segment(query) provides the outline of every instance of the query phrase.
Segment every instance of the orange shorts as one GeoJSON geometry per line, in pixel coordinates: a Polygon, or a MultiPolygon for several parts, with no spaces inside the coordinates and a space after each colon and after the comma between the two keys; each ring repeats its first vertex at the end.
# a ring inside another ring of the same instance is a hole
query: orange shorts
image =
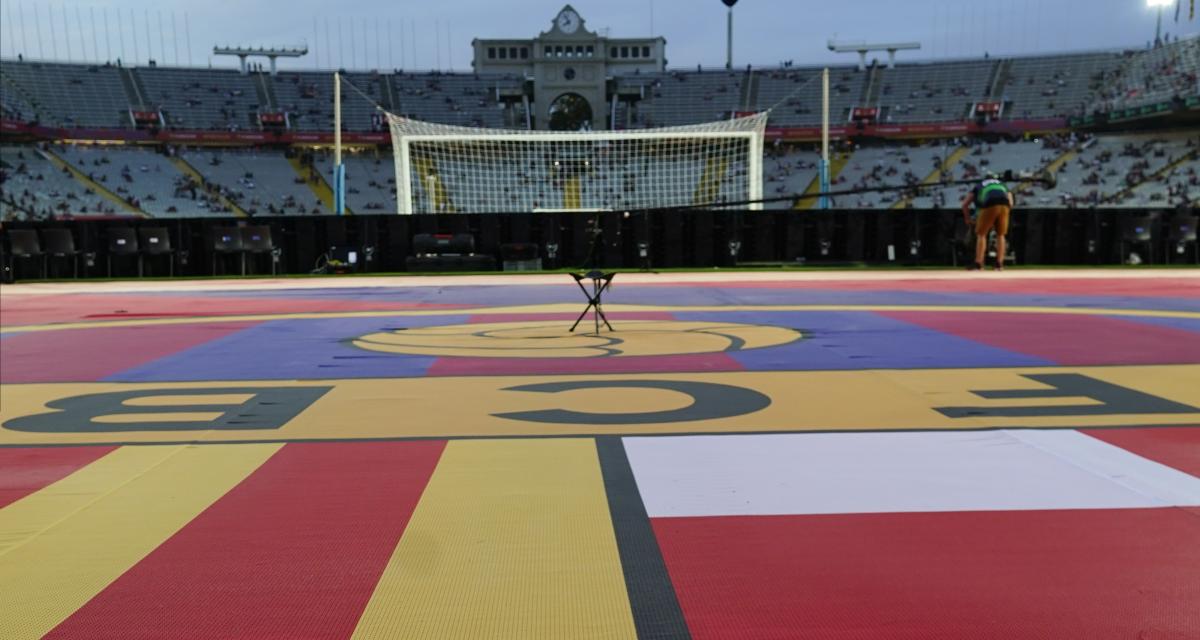
{"type": "Polygon", "coordinates": [[[976,234],[982,236],[987,234],[994,226],[998,235],[1003,236],[1007,235],[1011,208],[1007,205],[994,205],[983,209],[978,212],[976,222],[976,234]]]}

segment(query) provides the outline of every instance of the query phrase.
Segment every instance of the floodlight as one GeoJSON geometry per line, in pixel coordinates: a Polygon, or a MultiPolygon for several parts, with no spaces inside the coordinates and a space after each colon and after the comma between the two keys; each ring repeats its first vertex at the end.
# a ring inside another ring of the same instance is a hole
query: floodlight
{"type": "Polygon", "coordinates": [[[1177,0],[1146,0],[1147,6],[1153,8],[1160,7],[1164,7],[1174,3],[1177,0]]]}

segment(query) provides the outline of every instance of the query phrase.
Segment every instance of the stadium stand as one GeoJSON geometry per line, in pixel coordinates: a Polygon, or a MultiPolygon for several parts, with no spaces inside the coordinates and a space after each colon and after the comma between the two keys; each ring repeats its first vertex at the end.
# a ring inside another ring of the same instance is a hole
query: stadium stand
{"type": "MultiPolygon", "coordinates": [[[[8,142],[1,152],[4,218],[118,212],[124,203],[156,217],[321,212],[329,209],[322,197],[333,177],[326,151],[267,147],[231,149],[115,145],[42,147],[8,142]],[[294,162],[299,155],[311,156],[316,174],[294,162]],[[61,160],[80,172],[77,177],[56,164],[61,160]]],[[[879,125],[966,123],[977,101],[1001,102],[1001,120],[1061,118],[1199,97],[1200,38],[1190,36],[1152,49],[900,64],[894,68],[838,66],[831,69],[831,112],[834,125],[854,129],[849,117],[854,107],[876,107],[879,125]]],[[[333,122],[330,74],[307,71],[241,74],[234,70],[147,66],[95,65],[3,60],[0,69],[0,106],[5,120],[65,128],[135,130],[131,111],[159,112],[163,128],[182,131],[259,132],[259,112],[287,114],[285,129],[300,133],[329,131],[333,122]]],[[[1101,206],[1158,206],[1196,197],[1198,139],[1185,134],[1101,135],[1074,134],[1023,140],[948,138],[925,142],[857,143],[836,175],[836,188],[914,184],[933,179],[940,162],[952,163],[951,178],[974,178],[991,169],[1029,171],[1057,168],[1058,187],[1020,186],[1024,201],[1047,207],[1101,206]]],[[[594,116],[630,128],[692,124],[773,107],[770,127],[814,127],[820,124],[820,68],[784,66],[775,69],[691,70],[630,74],[614,78],[619,100],[594,116]]],[[[430,122],[483,127],[525,127],[524,79],[518,75],[348,72],[343,97],[343,128],[350,132],[386,132],[375,104],[395,113],[430,122]]],[[[347,204],[353,212],[390,211],[396,206],[393,166],[387,147],[362,147],[347,156],[347,204]]],[[[814,185],[818,157],[809,146],[770,144],[764,159],[764,196],[800,193],[814,185]]],[[[511,165],[514,182],[538,187],[508,194],[515,210],[562,207],[564,189],[531,158],[511,165]]],[[[954,207],[961,189],[867,196],[837,203],[839,207],[954,207]]],[[[620,207],[626,185],[600,183],[585,175],[578,181],[579,206],[620,207]]],[[[470,203],[455,201],[456,186],[467,167],[440,166],[443,195],[421,193],[429,207],[469,211],[470,203]]]]}
{"type": "Polygon", "coordinates": [[[59,149],[59,156],[87,175],[141,210],[156,216],[180,217],[222,214],[228,212],[216,199],[206,194],[194,180],[182,173],[157,149],[115,147],[111,146],[65,145],[59,149]]]}
{"type": "Polygon", "coordinates": [[[70,214],[114,214],[118,209],[111,203],[106,201],[65,171],[55,166],[36,146],[0,146],[0,219],[28,218],[33,219],[47,219],[57,215],[70,214]]]}
{"type": "Polygon", "coordinates": [[[3,74],[7,79],[3,86],[4,93],[11,91],[26,102],[37,120],[47,125],[67,127],[77,126],[126,128],[131,125],[128,113],[131,102],[124,89],[117,68],[110,65],[91,65],[37,62],[20,62],[4,61],[3,74]]]}
{"type": "Polygon", "coordinates": [[[145,90],[139,90],[145,107],[160,110],[168,127],[219,130],[240,130],[257,128],[255,114],[261,103],[255,87],[255,75],[242,75],[232,70],[218,70],[167,68],[139,68],[135,74],[136,81],[145,90]]]}
{"type": "Polygon", "coordinates": [[[898,65],[893,69],[877,67],[872,71],[880,76],[876,82],[881,84],[877,100],[869,97],[862,106],[880,106],[882,121],[900,123],[929,122],[966,119],[974,102],[987,94],[989,81],[996,63],[989,60],[977,60],[915,65],[898,65]]]}
{"type": "Polygon", "coordinates": [[[1103,88],[1091,108],[1097,111],[1108,111],[1157,103],[1179,96],[1196,95],[1198,90],[1198,75],[1200,71],[1200,35],[1184,39],[1179,39],[1161,47],[1123,57],[1119,66],[1104,69],[1100,78],[1103,88]]]}
{"type": "Polygon", "coordinates": [[[637,106],[633,124],[634,128],[643,128],[682,125],[717,120],[728,117],[731,111],[740,110],[744,103],[741,92],[746,73],[724,71],[716,72],[707,71],[693,72],[675,71],[663,74],[644,74],[626,77],[621,82],[626,89],[639,89],[645,97],[637,106]]]}
{"type": "MultiPolygon", "coordinates": [[[[819,69],[778,69],[756,72],[757,84],[757,98],[753,103],[757,111],[775,106],[770,123],[777,126],[815,126],[821,124],[822,112],[822,89],[819,69]]],[[[864,74],[851,67],[839,67],[831,69],[830,113],[832,122],[844,123],[847,119],[851,108],[860,104],[863,93],[864,74]]]]}
{"type": "Polygon", "coordinates": [[[270,215],[319,213],[326,210],[323,204],[317,199],[305,180],[290,164],[282,152],[256,149],[234,150],[205,150],[184,150],[180,155],[211,183],[220,187],[228,198],[243,208],[249,215],[270,215]]]}

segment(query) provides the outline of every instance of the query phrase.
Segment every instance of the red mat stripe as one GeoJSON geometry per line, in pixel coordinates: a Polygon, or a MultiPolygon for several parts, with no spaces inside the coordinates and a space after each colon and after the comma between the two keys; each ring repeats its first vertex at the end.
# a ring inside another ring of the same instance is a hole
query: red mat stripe
{"type": "Polygon", "coordinates": [[[959,312],[888,311],[879,314],[1010,351],[1046,359],[1058,364],[1083,366],[1094,365],[1187,364],[1200,363],[1200,339],[1195,333],[1175,328],[1104,316],[1076,316],[1011,312],[974,313],[959,312]]]}
{"type": "Polygon", "coordinates": [[[223,323],[126,327],[112,327],[17,334],[0,341],[0,383],[71,382],[98,381],[123,371],[254,326],[255,322],[228,322],[223,323]]]}
{"type": "Polygon", "coordinates": [[[1157,637],[1162,638],[1200,638],[1200,529],[1200,518],[1180,508],[1152,509],[982,512],[683,518],[657,519],[653,524],[689,627],[695,639],[848,638],[1010,640],[1014,638],[1076,639],[1157,637]]]}
{"type": "Polygon", "coordinates": [[[30,296],[5,301],[2,322],[5,327],[56,322],[69,322],[103,319],[240,315],[305,313],[323,313],[425,309],[462,309],[470,306],[430,303],[383,301],[367,299],[319,297],[320,292],[313,292],[314,298],[272,296],[270,291],[264,291],[261,297],[160,295],[148,294],[73,294],[30,296]]]}
{"type": "Polygon", "coordinates": [[[86,447],[22,448],[0,448],[0,509],[20,499],[64,478],[104,456],[116,448],[115,446],[90,446],[86,447]]]}
{"type": "MultiPolygon", "coordinates": [[[[740,289],[786,289],[813,290],[960,293],[1035,295],[1149,297],[1172,298],[1200,298],[1200,278],[1166,278],[1144,279],[1140,278],[1088,279],[1079,278],[1049,279],[1022,279],[1018,276],[983,273],[974,278],[909,280],[899,279],[873,280],[829,280],[730,282],[722,281],[700,282],[688,282],[686,286],[740,289]]],[[[636,286],[655,286],[678,287],[675,283],[640,283],[636,286]]]]}
{"type": "Polygon", "coordinates": [[[1200,478],[1200,425],[1188,427],[1125,429],[1098,429],[1082,431],[1088,435],[1146,458],[1200,478]]]}
{"type": "Polygon", "coordinates": [[[286,445],[264,465],[60,625],[48,638],[160,638],[171,630],[185,630],[189,637],[257,638],[350,637],[440,457],[444,441],[417,442],[297,443],[286,445]]]}

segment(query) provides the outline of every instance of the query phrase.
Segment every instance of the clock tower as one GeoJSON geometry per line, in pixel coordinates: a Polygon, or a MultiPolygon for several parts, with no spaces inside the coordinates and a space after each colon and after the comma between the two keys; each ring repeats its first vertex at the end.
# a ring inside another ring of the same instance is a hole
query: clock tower
{"type": "Polygon", "coordinates": [[[531,40],[475,40],[473,67],[476,73],[514,73],[525,77],[529,88],[531,80],[530,112],[533,127],[537,129],[584,127],[594,129],[608,129],[616,95],[614,76],[641,73],[657,73],[665,70],[665,38],[609,39],[606,28],[598,32],[589,30],[586,20],[570,5],[566,5],[551,18],[550,28],[531,40]],[[569,110],[573,117],[563,119],[564,110],[569,110]]]}

